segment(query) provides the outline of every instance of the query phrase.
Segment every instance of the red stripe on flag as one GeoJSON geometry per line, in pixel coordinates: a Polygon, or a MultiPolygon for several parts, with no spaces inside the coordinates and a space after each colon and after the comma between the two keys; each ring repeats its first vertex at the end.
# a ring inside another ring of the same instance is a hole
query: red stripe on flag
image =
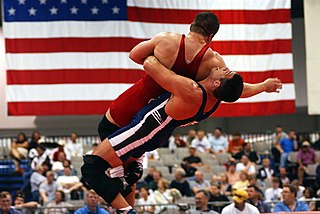
{"type": "Polygon", "coordinates": [[[239,71],[238,73],[242,76],[244,81],[248,83],[257,83],[262,82],[268,78],[279,78],[283,84],[288,83],[293,83],[294,79],[293,78],[293,70],[272,70],[274,71],[255,72],[243,72],[239,71]]]}
{"type": "Polygon", "coordinates": [[[242,55],[240,54],[249,55],[263,54],[282,53],[291,53],[292,51],[291,40],[274,40],[270,41],[226,41],[212,42],[210,45],[211,48],[216,51],[220,54],[225,55],[242,55]]]}
{"type": "Polygon", "coordinates": [[[290,9],[284,9],[262,10],[205,10],[190,10],[160,9],[150,8],[128,7],[128,20],[132,21],[136,21],[156,23],[166,23],[183,24],[187,24],[192,23],[195,16],[200,12],[214,12],[219,19],[221,24],[256,24],[279,23],[286,23],[291,22],[290,17],[290,9]]]}
{"type": "Polygon", "coordinates": [[[62,102],[8,102],[8,115],[14,115],[18,116],[25,115],[73,115],[103,114],[108,108],[112,101],[66,101],[62,102]]]}
{"type": "Polygon", "coordinates": [[[120,38],[49,38],[15,39],[5,39],[6,51],[8,53],[30,53],[53,52],[114,52],[112,51],[121,52],[129,52],[134,46],[140,42],[145,41],[141,39],[127,38],[120,38]]]}
{"type": "Polygon", "coordinates": [[[65,69],[61,70],[7,70],[7,85],[18,84],[48,84],[81,83],[134,83],[140,79],[144,75],[144,71],[140,70],[128,69],[65,69]]]}
{"type": "MultiPolygon", "coordinates": [[[[112,101],[66,101],[64,102],[8,102],[8,114],[11,115],[69,115],[92,114],[103,114],[108,108],[112,101]]],[[[279,114],[286,114],[295,112],[295,100],[289,100],[287,101],[268,102],[254,103],[247,103],[225,104],[221,104],[216,113],[214,113],[213,117],[222,117],[245,116],[257,116],[279,114]]]]}
{"type": "MultiPolygon", "coordinates": [[[[144,70],[116,69],[66,69],[62,70],[7,70],[7,85],[20,84],[48,84],[89,83],[134,83],[140,79],[144,74],[144,70]]],[[[283,83],[293,83],[293,70],[273,70],[275,71],[253,72],[244,72],[240,71],[237,73],[241,74],[245,82],[254,83],[263,82],[265,79],[275,77],[279,78],[283,83]]]]}
{"type": "Polygon", "coordinates": [[[224,117],[245,116],[260,116],[267,115],[282,114],[286,114],[295,113],[295,100],[285,100],[281,101],[269,102],[249,103],[245,103],[225,104],[224,102],[212,116],[213,117],[224,117]]]}
{"type": "MultiPolygon", "coordinates": [[[[5,39],[7,53],[40,53],[63,52],[129,52],[135,45],[145,40],[129,38],[53,38],[51,39],[5,39]]],[[[271,41],[219,41],[210,43],[212,48],[223,55],[245,55],[260,54],[283,53],[291,53],[291,40],[273,40],[271,41]]]]}

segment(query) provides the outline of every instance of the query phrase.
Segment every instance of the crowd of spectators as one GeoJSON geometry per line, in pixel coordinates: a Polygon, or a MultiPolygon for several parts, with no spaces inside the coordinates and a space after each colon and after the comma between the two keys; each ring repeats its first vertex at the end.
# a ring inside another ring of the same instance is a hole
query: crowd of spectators
{"type": "MultiPolygon", "coordinates": [[[[212,133],[207,133],[203,130],[197,131],[190,129],[187,136],[176,135],[172,137],[168,143],[169,150],[173,152],[182,146],[188,149],[177,165],[170,167],[175,177],[171,180],[166,180],[158,166],[149,165],[146,173],[137,185],[136,203],[140,212],[145,213],[160,213],[164,208],[156,205],[177,203],[185,197],[194,199],[195,210],[189,210],[188,213],[213,213],[217,212],[228,213],[234,209],[238,209],[243,213],[271,212],[286,211],[320,210],[320,204],[315,200],[319,194],[320,168],[316,169],[317,175],[314,181],[310,179],[308,165],[319,164],[316,150],[320,149],[320,141],[312,142],[307,138],[298,137],[293,129],[286,133],[281,126],[277,126],[273,135],[274,139],[269,153],[260,154],[253,150],[253,142],[247,142],[242,138],[240,133],[235,133],[229,138],[225,136],[222,129],[218,127],[214,129],[212,133]],[[224,167],[226,171],[220,172],[211,171],[205,159],[218,160],[220,155],[226,155],[227,161],[220,165],[224,167]],[[295,151],[297,160],[292,161],[289,157],[295,151]],[[212,175],[208,180],[208,173],[212,175]]],[[[20,174],[27,178],[30,188],[25,188],[22,193],[16,195],[13,205],[10,193],[4,192],[0,193],[2,213],[6,213],[5,209],[20,209],[25,206],[30,207],[45,206],[44,213],[67,213],[68,208],[73,206],[67,201],[83,199],[87,205],[75,213],[88,213],[84,210],[99,210],[98,204],[101,200],[94,191],[87,189],[85,184],[81,183],[81,174],[73,167],[71,159],[84,156],[83,146],[78,140],[77,133],[72,133],[68,141],[60,140],[53,146],[43,140],[39,132],[34,131],[29,142],[24,133],[19,133],[16,139],[11,145],[11,155],[15,164],[15,173],[20,174]],[[22,159],[30,159],[31,172],[24,172],[19,164],[22,159]],[[31,202],[24,203],[24,195],[28,190],[32,197],[31,202]]],[[[162,158],[156,151],[145,156],[150,159],[162,158]]]]}

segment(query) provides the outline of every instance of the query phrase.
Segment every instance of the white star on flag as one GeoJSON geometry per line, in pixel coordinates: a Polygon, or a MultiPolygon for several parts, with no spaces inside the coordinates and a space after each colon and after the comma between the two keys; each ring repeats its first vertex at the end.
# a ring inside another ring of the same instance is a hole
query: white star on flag
{"type": "Polygon", "coordinates": [[[119,14],[120,8],[119,8],[116,6],[115,5],[112,9],[112,13],[115,14],[119,14]]]}
{"type": "Polygon", "coordinates": [[[71,14],[77,14],[79,9],[74,6],[71,8],[70,7],[71,14]]]}
{"type": "Polygon", "coordinates": [[[92,7],[94,8],[91,8],[92,15],[97,14],[98,14],[99,9],[96,7],[92,7]]]}
{"type": "Polygon", "coordinates": [[[15,11],[17,11],[12,7],[7,11],[9,12],[9,16],[15,15],[15,11]]]}
{"type": "Polygon", "coordinates": [[[61,4],[67,4],[67,0],[61,0],[61,4]]]}
{"type": "Polygon", "coordinates": [[[41,5],[43,4],[47,4],[46,3],[47,0],[39,0],[41,5]]]}
{"type": "Polygon", "coordinates": [[[52,7],[50,10],[51,15],[57,15],[57,13],[58,9],[56,7],[52,7]]]}
{"type": "Polygon", "coordinates": [[[83,4],[87,4],[87,0],[81,0],[82,5],[83,4]]]}
{"type": "Polygon", "coordinates": [[[36,15],[36,11],[38,11],[32,7],[28,10],[29,12],[30,17],[31,16],[35,16],[36,15]]]}
{"type": "Polygon", "coordinates": [[[102,0],[102,4],[108,4],[108,0],[102,0]]]}
{"type": "Polygon", "coordinates": [[[27,0],[17,0],[19,1],[19,5],[24,4],[25,4],[25,1],[27,0]]]}

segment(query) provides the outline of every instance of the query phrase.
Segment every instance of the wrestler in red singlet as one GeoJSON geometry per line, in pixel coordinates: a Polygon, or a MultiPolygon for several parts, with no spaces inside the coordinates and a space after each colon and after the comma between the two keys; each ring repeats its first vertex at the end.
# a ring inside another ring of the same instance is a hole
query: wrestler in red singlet
{"type": "MultiPolygon", "coordinates": [[[[159,85],[150,77],[146,75],[137,82],[113,101],[110,107],[110,113],[114,121],[121,127],[122,127],[130,123],[135,114],[141,109],[152,99],[157,97],[166,91],[159,85]]],[[[181,36],[179,51],[175,62],[171,69],[171,70],[180,75],[193,79],[195,79],[200,64],[205,53],[209,47],[209,44],[207,44],[199,51],[195,57],[190,63],[186,62],[185,57],[185,35],[181,36]]]]}

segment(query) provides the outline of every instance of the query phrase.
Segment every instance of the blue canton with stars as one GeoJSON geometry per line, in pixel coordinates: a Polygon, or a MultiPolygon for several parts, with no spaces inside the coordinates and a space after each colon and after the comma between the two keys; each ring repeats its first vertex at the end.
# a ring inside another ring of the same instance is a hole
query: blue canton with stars
{"type": "Polygon", "coordinates": [[[43,21],[87,21],[120,20],[127,20],[127,9],[126,0],[3,0],[4,20],[7,22],[21,22],[25,21],[29,22],[36,21],[36,22],[43,21]]]}

